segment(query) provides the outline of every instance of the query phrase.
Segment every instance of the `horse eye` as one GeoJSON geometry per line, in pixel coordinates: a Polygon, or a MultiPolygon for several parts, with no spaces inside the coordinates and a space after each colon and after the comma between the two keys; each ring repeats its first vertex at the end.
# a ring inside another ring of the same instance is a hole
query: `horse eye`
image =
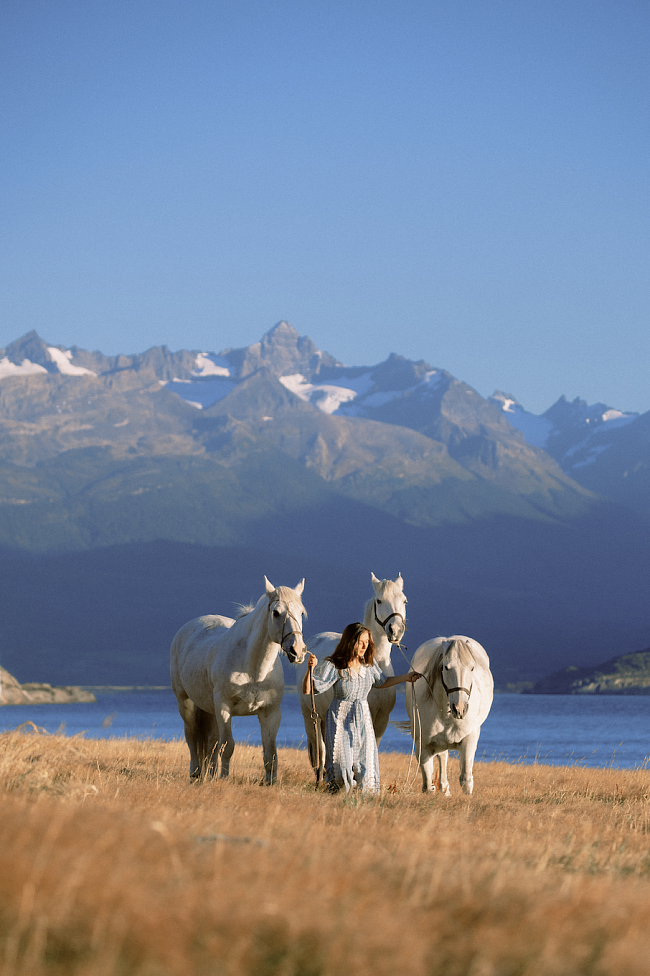
{"type": "Polygon", "coordinates": [[[278,617],[280,616],[280,612],[276,607],[273,612],[273,616],[277,618],[278,617]]]}
{"type": "Polygon", "coordinates": [[[382,600],[381,599],[377,599],[377,603],[380,604],[382,603],[382,600]]]}

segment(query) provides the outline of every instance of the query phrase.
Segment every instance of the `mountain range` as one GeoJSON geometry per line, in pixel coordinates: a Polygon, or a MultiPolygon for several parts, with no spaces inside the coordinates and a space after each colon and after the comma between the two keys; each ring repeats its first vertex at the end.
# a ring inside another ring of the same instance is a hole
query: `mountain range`
{"type": "Polygon", "coordinates": [[[19,679],[71,683],[161,683],[166,675],[168,644],[178,626],[199,612],[232,612],[232,603],[260,595],[263,575],[292,585],[306,575],[310,630],[337,629],[358,616],[368,594],[370,572],[385,576],[405,575],[413,645],[440,633],[468,633],[487,646],[499,684],[537,679],[555,668],[589,665],[623,640],[630,652],[647,645],[650,521],[648,497],[650,413],[639,416],[562,398],[540,417],[529,413],[512,396],[497,392],[487,399],[445,370],[393,354],[377,366],[347,367],[282,321],[259,341],[244,349],[169,351],[164,345],[136,355],[115,356],[47,344],[33,331],[0,351],[0,578],[5,597],[0,633],[1,662],[19,679]]]}

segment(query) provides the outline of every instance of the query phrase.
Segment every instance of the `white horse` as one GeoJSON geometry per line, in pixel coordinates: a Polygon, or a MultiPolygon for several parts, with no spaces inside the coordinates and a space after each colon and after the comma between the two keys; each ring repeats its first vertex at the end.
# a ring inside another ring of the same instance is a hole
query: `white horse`
{"type": "Polygon", "coordinates": [[[180,629],[172,641],[170,656],[171,679],[190,752],[190,777],[196,778],[217,772],[217,762],[221,761],[220,777],[227,777],[234,744],[231,728],[231,717],[257,714],[261,729],[266,784],[275,783],[277,771],[276,738],[281,718],[281,703],[284,687],[284,677],[279,655],[283,650],[292,664],[304,661],[305,649],[302,632],[302,620],[305,611],[301,598],[304,586],[304,578],[295,588],[275,587],[264,576],[266,591],[254,607],[246,608],[237,619],[213,615],[196,618],[180,629]]]}
{"type": "MultiPolygon", "coordinates": [[[[391,662],[391,645],[400,642],[406,630],[406,598],[403,591],[403,579],[400,573],[395,581],[385,579],[381,581],[371,572],[371,577],[375,596],[364,605],[363,625],[370,631],[375,647],[375,661],[386,676],[393,676],[394,672],[391,662]]],[[[317,783],[324,777],[324,734],[326,715],[334,693],[330,689],[314,697],[317,715],[319,762],[317,769],[317,731],[311,712],[311,697],[301,692],[305,668],[298,677],[298,689],[308,743],[309,758],[312,766],[315,770],[317,783]]],[[[396,700],[395,686],[387,689],[371,689],[368,699],[375,734],[378,746],[385,731],[396,700]]],[[[307,650],[321,661],[333,652],[341,637],[341,633],[324,632],[311,637],[307,642],[307,650]]]]}
{"type": "Polygon", "coordinates": [[[415,750],[419,758],[424,792],[436,792],[433,777],[434,756],[438,756],[440,790],[446,797],[450,795],[447,773],[448,749],[454,749],[460,752],[460,784],[465,793],[471,794],[473,790],[473,763],[481,728],[491,708],[494,686],[487,653],[478,642],[470,638],[457,635],[449,638],[440,637],[423,643],[416,651],[412,661],[412,669],[421,673],[425,677],[411,684],[405,695],[415,750]]]}

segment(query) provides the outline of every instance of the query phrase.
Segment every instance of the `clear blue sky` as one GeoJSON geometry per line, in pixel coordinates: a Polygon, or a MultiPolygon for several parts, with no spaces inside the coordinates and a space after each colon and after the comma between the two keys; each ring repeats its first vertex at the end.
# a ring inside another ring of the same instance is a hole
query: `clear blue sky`
{"type": "Polygon", "coordinates": [[[486,395],[500,387],[539,413],[563,393],[631,410],[650,410],[649,138],[650,68],[650,6],[646,0],[367,0],[4,0],[0,6],[1,213],[0,218],[0,347],[34,327],[48,341],[116,353],[141,351],[152,345],[213,350],[251,343],[282,317],[347,364],[376,364],[393,351],[446,368],[486,395]]]}

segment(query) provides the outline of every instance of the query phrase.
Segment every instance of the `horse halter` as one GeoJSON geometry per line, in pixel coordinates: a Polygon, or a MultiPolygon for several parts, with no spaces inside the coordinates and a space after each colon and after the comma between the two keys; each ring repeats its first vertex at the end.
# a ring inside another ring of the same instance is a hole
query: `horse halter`
{"type": "Polygon", "coordinates": [[[448,697],[452,693],[461,691],[466,693],[469,700],[471,693],[473,686],[473,682],[470,686],[469,690],[463,686],[459,686],[448,688],[445,682],[444,677],[444,671],[441,671],[440,674],[442,684],[445,691],[448,697]]]}
{"type": "Polygon", "coordinates": [[[287,618],[291,618],[298,626],[298,620],[292,615],[288,609],[285,612],[282,626],[282,630],[279,643],[283,652],[286,653],[284,646],[284,641],[292,635],[299,635],[303,637],[302,628],[295,630],[291,630],[285,633],[285,629],[287,621],[287,618]]]}
{"type": "MultiPolygon", "coordinates": [[[[377,601],[376,598],[373,602],[374,616],[375,620],[383,630],[393,617],[398,617],[401,621],[404,627],[404,633],[406,632],[407,628],[404,616],[398,612],[394,612],[388,615],[383,621],[378,618],[377,611],[377,601]]],[[[392,640],[388,638],[390,643],[400,646],[400,640],[392,640]]]]}

